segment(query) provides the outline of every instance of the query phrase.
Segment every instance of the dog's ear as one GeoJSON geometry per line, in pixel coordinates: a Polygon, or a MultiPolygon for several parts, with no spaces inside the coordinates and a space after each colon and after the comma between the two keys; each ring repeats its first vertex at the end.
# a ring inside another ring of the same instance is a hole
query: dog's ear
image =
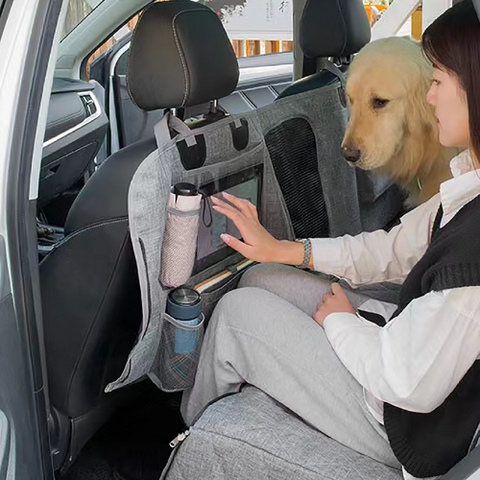
{"type": "Polygon", "coordinates": [[[404,145],[406,166],[409,165],[413,176],[417,175],[416,169],[422,166],[425,172],[430,170],[428,163],[436,161],[440,147],[438,136],[438,129],[433,107],[427,103],[427,94],[431,86],[432,70],[422,53],[422,63],[417,64],[417,71],[413,72],[409,77],[409,94],[407,97],[407,106],[405,118],[406,139],[406,145],[404,145]]]}
{"type": "Polygon", "coordinates": [[[423,128],[430,129],[436,125],[436,121],[433,107],[427,103],[427,94],[430,88],[433,76],[433,70],[423,53],[419,44],[420,55],[416,64],[416,68],[409,77],[409,86],[408,105],[409,109],[407,114],[410,121],[410,126],[414,129],[423,128]]]}

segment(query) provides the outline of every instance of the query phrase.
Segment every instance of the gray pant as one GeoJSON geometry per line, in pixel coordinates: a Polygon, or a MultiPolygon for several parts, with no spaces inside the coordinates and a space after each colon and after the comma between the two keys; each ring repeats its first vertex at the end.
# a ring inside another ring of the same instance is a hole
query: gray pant
{"type": "MultiPolygon", "coordinates": [[[[221,396],[239,391],[244,382],[254,385],[290,409],[314,427],[343,444],[388,465],[399,468],[399,464],[390,448],[384,428],[374,419],[365,405],[362,388],[341,363],[331,347],[321,327],[313,320],[312,315],[323,294],[330,290],[330,282],[324,277],[279,264],[264,264],[253,267],[245,273],[237,289],[225,295],[214,310],[205,337],[194,387],[185,393],[182,400],[182,414],[188,426],[210,402],[221,396]]],[[[354,307],[360,306],[368,297],[356,292],[346,291],[354,307]]]]}

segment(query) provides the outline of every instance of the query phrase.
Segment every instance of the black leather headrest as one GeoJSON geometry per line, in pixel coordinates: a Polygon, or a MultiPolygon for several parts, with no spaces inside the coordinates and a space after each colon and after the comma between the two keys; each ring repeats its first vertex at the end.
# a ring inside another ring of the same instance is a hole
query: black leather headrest
{"type": "Polygon", "coordinates": [[[362,0],[308,0],[305,6],[301,20],[299,40],[302,51],[309,58],[343,57],[355,54],[370,41],[371,33],[369,22],[362,0]]]}
{"type": "Polygon", "coordinates": [[[152,4],[142,15],[133,33],[128,62],[127,83],[131,97],[138,107],[145,110],[194,106],[227,96],[237,87],[239,73],[238,63],[233,49],[219,18],[210,8],[192,1],[178,0],[152,4]]]}

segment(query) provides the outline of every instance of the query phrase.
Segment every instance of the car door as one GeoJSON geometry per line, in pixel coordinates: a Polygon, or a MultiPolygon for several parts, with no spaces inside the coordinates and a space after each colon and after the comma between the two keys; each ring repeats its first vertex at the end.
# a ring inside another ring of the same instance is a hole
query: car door
{"type": "MultiPolygon", "coordinates": [[[[0,13],[0,100],[3,106],[0,132],[0,480],[51,480],[53,476],[48,430],[48,418],[46,380],[43,374],[42,335],[37,271],[35,216],[35,195],[30,195],[30,175],[33,159],[41,154],[41,140],[37,128],[44,130],[45,124],[39,125],[38,119],[42,101],[50,52],[62,3],[48,0],[6,0],[0,13]]],[[[53,65],[50,73],[53,79],[53,65]]]]}

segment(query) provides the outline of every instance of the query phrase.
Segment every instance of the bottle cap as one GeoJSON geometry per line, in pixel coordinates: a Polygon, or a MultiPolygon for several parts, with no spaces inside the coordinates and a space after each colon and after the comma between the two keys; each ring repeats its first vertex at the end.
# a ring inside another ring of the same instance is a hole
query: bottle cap
{"type": "Polygon", "coordinates": [[[173,186],[172,193],[173,193],[177,196],[193,196],[197,195],[197,188],[194,184],[183,182],[179,182],[181,183],[177,183],[173,186]]]}
{"type": "Polygon", "coordinates": [[[199,316],[202,311],[202,299],[200,294],[195,290],[185,287],[179,287],[169,292],[167,299],[167,313],[178,320],[191,320],[199,316]]]}

